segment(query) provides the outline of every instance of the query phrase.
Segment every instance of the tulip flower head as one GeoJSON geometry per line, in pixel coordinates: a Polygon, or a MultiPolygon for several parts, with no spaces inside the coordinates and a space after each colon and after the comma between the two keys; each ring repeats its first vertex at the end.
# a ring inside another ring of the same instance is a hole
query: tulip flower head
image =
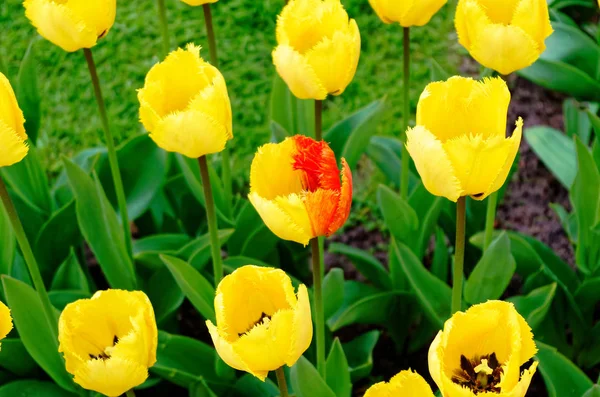
{"type": "Polygon", "coordinates": [[[455,24],[460,44],[466,48],[474,59],[484,66],[506,75],[529,66],[534,63],[545,50],[545,39],[551,35],[553,31],[550,21],[548,7],[546,0],[505,0],[501,1],[483,0],[459,0],[455,20],[455,24]]]}
{"type": "Polygon", "coordinates": [[[23,4],[26,10],[26,16],[37,29],[39,34],[54,44],[69,52],[73,52],[83,48],[90,48],[96,45],[98,39],[106,36],[114,23],[116,15],[116,0],[25,0],[23,4]]]}
{"type": "Polygon", "coordinates": [[[443,5],[447,3],[447,0],[421,0],[417,1],[395,0],[368,0],[372,7],[383,22],[388,24],[397,23],[404,27],[419,26],[423,26],[427,24],[435,13],[437,13],[443,5]]]}
{"type": "Polygon", "coordinates": [[[200,56],[200,47],[189,44],[185,50],[179,49],[170,53],[164,61],[154,66],[147,74],[144,87],[137,92],[140,105],[140,118],[144,126],[150,133],[150,137],[160,147],[170,152],[176,152],[191,158],[197,158],[207,154],[220,152],[224,149],[227,141],[233,138],[232,131],[232,116],[230,102],[225,81],[219,70],[203,60],[200,56]]]}
{"type": "Polygon", "coordinates": [[[489,78],[479,82],[469,78],[453,77],[447,81],[432,83],[426,87],[420,98],[417,109],[417,126],[407,131],[407,148],[426,187],[433,195],[445,197],[455,202],[462,196],[470,196],[477,200],[482,200],[499,189],[504,184],[517,153],[521,141],[523,121],[520,117],[516,123],[516,128],[511,137],[506,138],[506,123],[510,94],[506,84],[501,78],[489,78]]]}
{"type": "Polygon", "coordinates": [[[198,6],[206,4],[214,3],[218,1],[219,0],[180,0],[183,2],[189,5],[194,6],[198,6]]]}
{"type": "Polygon", "coordinates": [[[12,329],[13,326],[10,311],[4,303],[0,302],[0,340],[4,339],[12,329]]]}
{"type": "Polygon", "coordinates": [[[67,371],[74,376],[74,381],[85,389],[92,390],[110,397],[119,396],[144,382],[148,376],[148,370],[156,361],[157,339],[157,328],[152,306],[147,296],[141,291],[106,290],[97,292],[91,299],[79,300],[66,306],[59,319],[59,351],[64,353],[67,371]]]}
{"type": "Polygon", "coordinates": [[[537,350],[530,327],[511,303],[500,301],[490,301],[472,307],[465,312],[457,312],[445,324],[430,347],[428,360],[430,373],[444,397],[467,397],[479,395],[494,395],[500,397],[524,397],[537,367],[536,361],[521,373],[520,368],[536,354],[537,350]]]}
{"type": "Polygon", "coordinates": [[[9,166],[21,161],[27,155],[29,148],[26,143],[27,137],[24,127],[25,120],[22,112],[17,102],[15,94],[8,80],[4,74],[0,73],[0,167],[9,166]]]}
{"type": "Polygon", "coordinates": [[[356,71],[360,54],[361,39],[356,21],[349,18],[340,0],[290,0],[278,18],[276,32],[278,45],[273,52],[273,60],[278,73],[297,98],[323,100],[329,95],[341,95],[352,80],[356,71]]]}
{"type": "Polygon", "coordinates": [[[293,366],[310,345],[313,331],[309,298],[305,285],[300,285],[296,296],[290,279],[283,270],[254,266],[243,266],[224,278],[218,286],[214,302],[217,327],[209,319],[206,323],[215,347],[220,357],[231,367],[251,374],[264,381],[270,371],[276,370],[284,365],[293,366]]]}
{"type": "Polygon", "coordinates": [[[307,245],[310,239],[320,236],[329,236],[338,230],[345,222],[349,216],[352,199],[352,174],[346,161],[342,159],[341,182],[340,173],[334,153],[324,141],[318,142],[305,136],[297,135],[277,144],[268,144],[261,147],[256,154],[251,167],[249,199],[269,229],[280,238],[307,245]]]}
{"type": "Polygon", "coordinates": [[[413,397],[435,397],[428,383],[417,373],[407,370],[409,371],[402,371],[391,379],[389,383],[383,382],[378,383],[370,387],[367,391],[364,397],[388,397],[392,396],[413,397]]]}

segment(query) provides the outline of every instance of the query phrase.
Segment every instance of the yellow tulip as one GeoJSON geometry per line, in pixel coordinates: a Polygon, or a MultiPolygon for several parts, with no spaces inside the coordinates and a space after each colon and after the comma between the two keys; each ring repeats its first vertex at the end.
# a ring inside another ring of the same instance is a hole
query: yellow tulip
{"type": "Polygon", "coordinates": [[[354,19],[350,19],[339,0],[291,0],[284,8],[277,21],[276,33],[278,45],[273,52],[273,60],[278,73],[297,98],[323,100],[329,95],[341,95],[352,80],[356,71],[360,54],[361,39],[358,27],[354,19]]]}
{"type": "Polygon", "coordinates": [[[422,26],[428,23],[434,14],[438,12],[443,5],[447,3],[447,0],[421,0],[417,1],[393,0],[368,0],[372,7],[383,22],[388,24],[397,23],[404,27],[418,26],[422,26]]]}
{"type": "Polygon", "coordinates": [[[192,6],[196,6],[213,3],[217,2],[219,0],[180,0],[183,2],[187,4],[192,6]]]}
{"type": "Polygon", "coordinates": [[[251,166],[249,199],[269,229],[280,238],[307,245],[310,239],[320,236],[329,236],[337,231],[346,221],[350,212],[352,201],[352,174],[347,163],[342,158],[342,167],[341,178],[334,153],[324,141],[319,142],[304,136],[296,135],[279,144],[267,144],[258,149],[251,166]]]}
{"type": "Polygon", "coordinates": [[[548,7],[546,0],[505,0],[501,1],[481,0],[459,0],[455,20],[459,41],[479,63],[500,73],[506,75],[529,66],[534,63],[545,50],[545,39],[552,34],[553,30],[550,23],[548,7]]]}
{"type": "Polygon", "coordinates": [[[243,266],[224,278],[218,286],[214,302],[217,326],[210,321],[206,323],[218,354],[229,366],[249,373],[264,381],[270,371],[276,370],[284,365],[293,366],[311,343],[313,331],[308,293],[305,285],[300,285],[296,296],[290,279],[283,270],[253,266],[243,266]]]}
{"type": "Polygon", "coordinates": [[[232,131],[232,116],[230,102],[225,81],[219,70],[203,60],[200,56],[200,47],[188,44],[185,51],[181,48],[170,53],[164,61],[152,67],[146,77],[144,88],[138,91],[141,121],[156,144],[167,151],[180,153],[191,158],[197,158],[207,154],[220,152],[224,149],[227,141],[233,138],[232,131]]]}
{"type": "Polygon", "coordinates": [[[429,350],[429,367],[430,373],[444,397],[473,397],[477,395],[492,395],[500,397],[524,397],[537,367],[536,361],[521,373],[520,368],[536,354],[537,350],[530,327],[511,303],[500,301],[489,301],[472,307],[465,312],[457,312],[445,324],[443,330],[438,333],[429,350]]]}
{"type": "Polygon", "coordinates": [[[141,291],[106,290],[97,292],[91,299],[83,299],[67,305],[59,318],[59,351],[64,353],[67,371],[74,376],[74,381],[86,389],[95,391],[110,397],[118,396],[143,383],[148,378],[148,370],[156,361],[157,339],[157,328],[152,306],[147,296],[141,291]]]}
{"type": "Polygon", "coordinates": [[[39,34],[54,44],[66,51],[71,52],[84,48],[90,48],[96,45],[97,40],[105,36],[114,24],[116,13],[116,0],[25,0],[23,4],[26,10],[26,16],[37,29],[39,34]]]}
{"type": "Polygon", "coordinates": [[[11,314],[9,309],[4,303],[0,302],[0,340],[4,339],[12,329],[13,325],[12,324],[11,314]]]}
{"type": "Polygon", "coordinates": [[[26,143],[27,137],[24,127],[25,120],[22,112],[17,102],[15,94],[8,80],[4,74],[0,73],[0,167],[9,166],[21,161],[27,154],[29,149],[26,143]]]}
{"type": "Polygon", "coordinates": [[[418,374],[409,370],[410,371],[402,371],[391,379],[389,383],[383,382],[378,383],[370,387],[367,391],[364,397],[388,397],[392,396],[413,397],[435,397],[428,383],[418,374]]]}
{"type": "Polygon", "coordinates": [[[500,78],[489,78],[479,82],[469,78],[453,77],[447,81],[432,83],[426,87],[420,98],[417,109],[417,126],[407,131],[407,148],[426,187],[433,195],[445,197],[456,202],[460,196],[470,196],[477,200],[482,200],[499,189],[504,184],[516,155],[521,141],[523,121],[520,117],[516,123],[516,128],[510,138],[506,138],[506,124],[510,93],[505,82],[500,78]]]}

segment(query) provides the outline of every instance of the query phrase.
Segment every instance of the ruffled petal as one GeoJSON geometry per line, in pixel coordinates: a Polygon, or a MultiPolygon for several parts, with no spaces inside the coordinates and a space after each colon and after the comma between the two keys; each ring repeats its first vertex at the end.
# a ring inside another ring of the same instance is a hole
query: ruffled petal
{"type": "Polygon", "coordinates": [[[504,165],[502,167],[499,171],[495,179],[489,188],[487,189],[486,194],[490,194],[500,189],[504,184],[512,166],[520,146],[522,137],[523,121],[520,116],[516,123],[516,127],[512,135],[508,140],[509,144],[509,147],[504,165]]]}
{"type": "Polygon", "coordinates": [[[12,329],[13,326],[10,311],[9,309],[4,303],[0,302],[0,340],[5,338],[12,329]]]}
{"type": "Polygon", "coordinates": [[[327,236],[331,235],[344,225],[350,214],[352,204],[353,190],[353,180],[352,173],[345,159],[342,157],[342,181],[337,209],[332,219],[327,231],[327,236]]]}
{"type": "Polygon", "coordinates": [[[300,99],[309,99],[322,100],[326,98],[328,93],[325,87],[318,77],[314,70],[307,61],[307,59],[288,45],[282,44],[277,47],[273,52],[273,61],[278,73],[295,96],[300,99]]]}
{"type": "Polygon", "coordinates": [[[311,343],[313,335],[313,329],[311,313],[311,308],[308,293],[306,286],[302,284],[298,287],[297,303],[294,309],[293,326],[291,337],[292,341],[288,355],[286,359],[286,365],[291,367],[309,347],[311,343]]]}
{"type": "Polygon", "coordinates": [[[418,1],[413,1],[412,5],[404,15],[400,21],[400,25],[404,27],[419,26],[424,26],[430,21],[434,14],[436,14],[447,1],[448,0],[422,0],[418,1]]]}
{"type": "Polygon", "coordinates": [[[431,389],[431,388],[422,376],[415,372],[409,371],[402,371],[391,379],[389,383],[383,382],[376,384],[369,389],[363,397],[391,397],[395,396],[410,397],[435,397],[431,389]]]}
{"type": "Polygon", "coordinates": [[[539,53],[543,53],[545,49],[545,39],[551,35],[553,31],[550,21],[548,6],[546,0],[521,0],[518,5],[514,14],[511,24],[512,25],[520,28],[536,41],[539,53]]]}
{"type": "Polygon", "coordinates": [[[340,197],[340,192],[331,190],[320,189],[315,191],[306,193],[304,200],[309,217],[313,236],[324,236],[328,235],[329,229],[337,210],[338,204],[340,197]]]}
{"type": "Polygon", "coordinates": [[[104,37],[114,24],[116,15],[116,0],[70,0],[64,4],[72,10],[73,14],[85,22],[86,26],[94,29],[97,37],[104,37]]]}
{"type": "Polygon", "coordinates": [[[302,184],[303,190],[311,191],[315,191],[319,189],[326,189],[338,191],[341,185],[338,166],[335,154],[324,140],[318,142],[311,138],[301,135],[296,135],[290,139],[294,141],[296,148],[292,155],[294,169],[302,171],[302,184]]]}
{"type": "Polygon", "coordinates": [[[226,128],[228,140],[233,138],[232,127],[232,114],[229,96],[225,80],[220,72],[212,66],[207,64],[204,69],[214,69],[208,74],[214,76],[210,85],[207,86],[195,97],[191,101],[188,108],[193,110],[197,110],[209,114],[226,128]]]}
{"type": "Polygon", "coordinates": [[[189,5],[193,6],[197,6],[207,4],[215,3],[219,0],[180,0],[183,2],[189,5]]]}
{"type": "Polygon", "coordinates": [[[19,106],[13,89],[9,81],[4,74],[0,73],[0,119],[5,123],[7,127],[15,131],[18,136],[24,141],[28,138],[25,131],[24,126],[25,121],[23,113],[19,106]]]}
{"type": "Polygon", "coordinates": [[[219,356],[226,364],[235,369],[242,371],[248,372],[264,381],[269,371],[253,372],[237,353],[233,348],[232,344],[225,339],[221,337],[216,325],[215,327],[209,319],[206,323],[214,345],[219,356]]]}
{"type": "Polygon", "coordinates": [[[521,379],[515,388],[510,391],[503,391],[502,395],[508,397],[525,397],[526,395],[532,379],[537,370],[538,362],[534,361],[531,366],[527,369],[525,369],[521,375],[521,379]]]}
{"type": "Polygon", "coordinates": [[[75,372],[74,381],[85,389],[96,391],[109,397],[115,397],[120,396],[135,387],[143,383],[148,378],[148,371],[146,367],[134,361],[117,358],[111,358],[106,360],[98,359],[88,361],[75,372]]]}
{"type": "Polygon", "coordinates": [[[26,142],[12,129],[2,120],[0,118],[0,167],[9,166],[19,162],[27,155],[29,148],[26,142]]]}

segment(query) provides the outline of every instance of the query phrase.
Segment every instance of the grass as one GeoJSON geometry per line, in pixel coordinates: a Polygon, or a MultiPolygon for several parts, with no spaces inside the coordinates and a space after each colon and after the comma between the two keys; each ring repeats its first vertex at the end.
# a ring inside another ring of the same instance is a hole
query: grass
{"type": "MultiPolygon", "coordinates": [[[[38,36],[26,18],[20,0],[0,3],[0,23],[3,27],[0,37],[0,56],[6,66],[6,74],[14,81],[22,58],[31,40],[35,40],[43,114],[39,143],[44,161],[52,174],[58,171],[60,155],[70,156],[83,148],[99,145],[101,126],[82,51],[67,53],[38,36]]],[[[275,44],[275,20],[283,5],[283,0],[227,0],[213,4],[213,13],[222,72],[227,80],[234,116],[234,140],[230,145],[238,155],[249,158],[258,146],[268,141],[270,134],[268,104],[274,70],[270,54],[275,44]]],[[[133,2],[119,1],[116,23],[111,31],[93,50],[95,56],[113,130],[119,140],[145,132],[138,120],[138,105],[136,90],[143,85],[145,74],[160,58],[161,44],[156,5],[154,0],[140,0],[133,2]]],[[[397,25],[383,25],[365,0],[343,0],[350,16],[356,19],[362,34],[362,52],[359,67],[354,80],[343,95],[327,100],[324,116],[325,128],[372,101],[387,94],[391,105],[377,132],[384,134],[399,134],[401,127],[402,89],[401,27],[397,25]]],[[[446,5],[427,26],[413,29],[411,49],[413,60],[411,94],[413,110],[420,93],[430,79],[429,59],[434,57],[448,72],[455,72],[459,61],[456,39],[452,24],[452,6],[446,5]]],[[[172,48],[191,42],[205,46],[203,57],[209,58],[202,7],[190,7],[178,0],[166,0],[172,48]]]]}

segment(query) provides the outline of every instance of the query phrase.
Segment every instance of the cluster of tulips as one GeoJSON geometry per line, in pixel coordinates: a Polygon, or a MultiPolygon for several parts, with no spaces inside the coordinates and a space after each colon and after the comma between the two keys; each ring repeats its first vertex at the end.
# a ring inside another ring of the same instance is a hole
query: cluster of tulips
{"type": "MultiPolygon", "coordinates": [[[[351,170],[343,158],[339,167],[334,153],[321,136],[321,102],[331,95],[341,95],[354,77],[360,55],[361,39],[357,23],[349,17],[339,0],[289,0],[277,20],[277,45],[272,54],[275,67],[296,98],[316,100],[316,139],[301,135],[259,147],[251,166],[249,199],[271,231],[281,238],[313,247],[314,302],[311,306],[307,287],[300,285],[296,293],[290,279],[283,270],[245,265],[224,278],[206,155],[227,151],[226,144],[233,138],[231,109],[226,83],[217,66],[214,34],[211,43],[212,64],[201,59],[199,47],[192,44],[172,52],[148,72],[144,86],[138,92],[140,120],[158,147],[199,160],[211,240],[216,291],[214,302],[217,323],[206,322],[217,352],[226,364],[264,380],[271,371],[276,371],[282,396],[288,396],[282,366],[293,366],[311,344],[315,319],[318,370],[324,375],[324,324],[321,285],[324,272],[319,253],[319,237],[332,235],[345,223],[350,213],[353,187],[351,170]]],[[[501,77],[478,80],[454,76],[448,80],[426,86],[418,103],[415,128],[408,127],[408,112],[404,112],[406,136],[401,190],[406,196],[409,154],[429,192],[457,203],[457,240],[454,267],[452,315],[429,348],[429,370],[442,395],[454,397],[495,394],[514,397],[524,397],[537,367],[536,361],[521,369],[537,353],[531,329],[511,303],[491,301],[463,310],[462,290],[464,243],[465,196],[480,200],[493,196],[504,184],[519,147],[524,122],[519,118],[512,136],[505,136],[510,92],[501,77]]],[[[67,305],[57,322],[19,218],[0,178],[0,195],[10,217],[33,282],[45,310],[49,325],[55,329],[68,371],[81,387],[110,396],[133,395],[132,389],[147,380],[149,368],[156,362],[157,328],[150,299],[141,291],[107,290],[67,305]]],[[[544,41],[552,32],[545,0],[459,0],[455,22],[460,42],[478,62],[504,76],[533,63],[544,50],[544,41]]],[[[109,32],[116,17],[116,0],[25,0],[26,15],[42,36],[69,52],[84,49],[102,118],[126,242],[132,245],[119,168],[90,48],[109,32]]],[[[28,153],[24,119],[9,81],[0,73],[0,168],[20,162],[28,153]]],[[[368,0],[383,22],[404,26],[406,56],[409,28],[426,24],[447,0],[368,0]]],[[[387,383],[375,384],[365,396],[434,396],[425,379],[411,371],[403,371],[387,383]]],[[[12,328],[10,311],[0,302],[0,337],[5,337],[12,328]]],[[[210,0],[183,0],[190,5],[202,5],[210,16],[210,0]]],[[[405,87],[407,91],[409,66],[406,61],[405,87]]]]}

